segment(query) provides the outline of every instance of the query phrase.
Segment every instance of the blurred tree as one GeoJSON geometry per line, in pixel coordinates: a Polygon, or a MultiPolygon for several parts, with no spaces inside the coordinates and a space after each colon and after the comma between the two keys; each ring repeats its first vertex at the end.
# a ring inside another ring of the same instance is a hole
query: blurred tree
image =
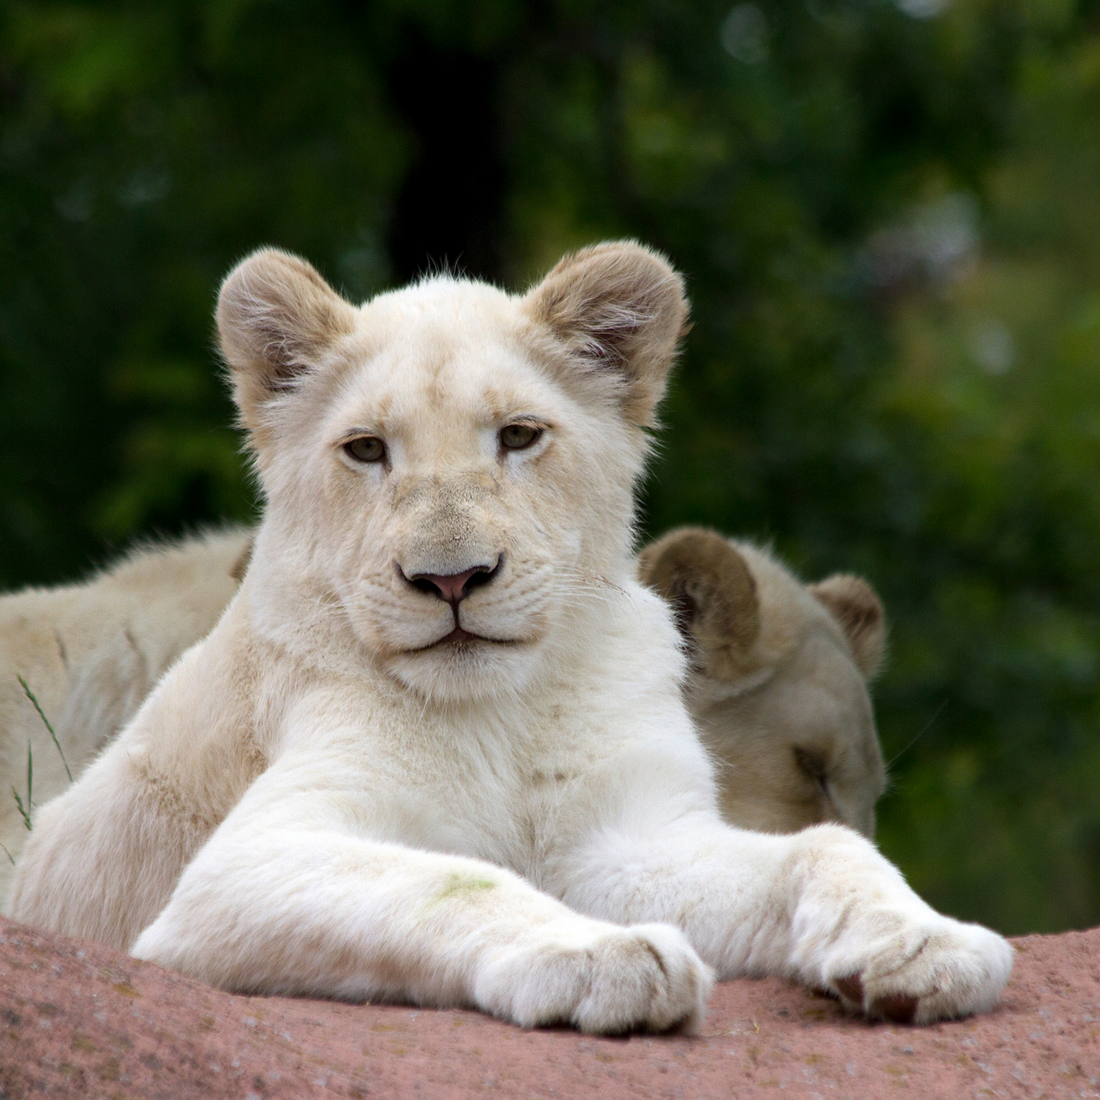
{"type": "Polygon", "coordinates": [[[352,297],[363,297],[441,263],[519,286],[573,247],[612,235],[635,235],[667,251],[688,277],[696,321],[666,412],[667,431],[643,500],[648,531],[689,520],[770,539],[810,577],[845,568],[865,572],[884,593],[894,625],[893,660],[878,689],[880,722],[895,781],[881,811],[881,843],[934,903],[1014,932],[1100,923],[1100,539],[1100,18],[1096,4],[1056,0],[811,0],[671,4],[664,0],[380,0],[372,6],[290,0],[116,0],[97,3],[9,2],[0,12],[0,365],[0,585],[70,578],[138,534],[256,512],[216,365],[209,321],[219,278],[244,251],[266,241],[303,252],[352,297]]]}

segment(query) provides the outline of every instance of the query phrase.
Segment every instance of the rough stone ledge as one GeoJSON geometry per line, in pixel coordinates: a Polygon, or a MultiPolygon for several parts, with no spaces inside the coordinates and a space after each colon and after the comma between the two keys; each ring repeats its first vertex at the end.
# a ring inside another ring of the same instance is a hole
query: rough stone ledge
{"type": "Polygon", "coordinates": [[[639,1036],[599,1040],[562,1029],[527,1032],[469,1011],[441,1011],[296,999],[228,995],[105,947],[55,936],[0,919],[0,1100],[47,1096],[140,1100],[207,1098],[410,1097],[444,1100],[491,1095],[525,1098],[774,1098],[778,1095],[864,1100],[879,1097],[1100,1097],[1100,930],[1016,939],[1017,966],[1001,1008],[988,1016],[918,1028],[866,1023],[845,1015],[836,1003],[776,980],[728,982],[716,987],[700,1037],[639,1036]]]}

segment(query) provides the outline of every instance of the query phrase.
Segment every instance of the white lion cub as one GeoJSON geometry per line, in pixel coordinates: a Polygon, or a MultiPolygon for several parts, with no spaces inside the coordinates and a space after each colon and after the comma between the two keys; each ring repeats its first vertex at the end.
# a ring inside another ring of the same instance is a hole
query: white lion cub
{"type": "Polygon", "coordinates": [[[680,696],[685,663],[670,608],[635,581],[630,550],[634,487],[687,310],[681,281],[661,257],[632,243],[611,243],[572,254],[520,298],[479,283],[439,276],[355,307],[338,297],[307,263],[279,251],[258,251],[228,276],[217,307],[221,340],[268,503],[248,573],[220,623],[169,672],[121,735],[70,790],[41,810],[14,883],[13,916],[26,922],[110,943],[229,990],[470,1005],[527,1027],[564,1021],[592,1033],[691,1026],[700,1018],[713,976],[780,974],[835,991],[870,1015],[922,1022],[991,1008],[1011,971],[1011,948],[993,932],[936,914],[865,838],[842,826],[823,825],[792,835],[756,835],[721,822],[713,773],[680,696]]]}

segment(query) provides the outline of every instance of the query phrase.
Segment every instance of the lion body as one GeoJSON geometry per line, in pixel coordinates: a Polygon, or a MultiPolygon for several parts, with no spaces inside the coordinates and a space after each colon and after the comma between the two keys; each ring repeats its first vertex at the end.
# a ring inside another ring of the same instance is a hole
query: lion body
{"type": "Polygon", "coordinates": [[[680,280],[660,258],[636,245],[615,243],[571,256],[519,299],[480,284],[440,277],[352,308],[304,262],[265,251],[242,263],[222,289],[218,326],[268,502],[245,579],[217,626],[164,676],[131,723],[67,792],[41,809],[16,877],[11,908],[16,919],[117,945],[226,989],[471,1005],[526,1026],[564,1022],[596,1033],[695,1025],[714,975],[779,974],[829,988],[868,1013],[921,1021],[989,1008],[997,999],[1012,962],[1006,943],[989,931],[935,914],[861,835],[829,824],[786,837],[735,830],[720,820],[715,774],[680,694],[686,663],[670,607],[636,581],[631,554],[633,491],[648,449],[646,436],[686,315],[680,280]]]}

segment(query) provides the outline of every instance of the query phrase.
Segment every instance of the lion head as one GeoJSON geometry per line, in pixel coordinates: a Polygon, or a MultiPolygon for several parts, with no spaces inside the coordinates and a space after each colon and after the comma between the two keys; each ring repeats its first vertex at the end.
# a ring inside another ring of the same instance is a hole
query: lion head
{"type": "Polygon", "coordinates": [[[223,284],[217,313],[221,343],[267,502],[249,573],[269,602],[257,620],[302,654],[347,652],[337,636],[413,690],[438,701],[454,701],[518,687],[536,672],[558,638],[567,642],[579,592],[629,574],[634,486],[648,451],[647,429],[663,392],[687,312],[681,279],[657,253],[628,242],[595,246],[565,258],[534,288],[522,296],[450,276],[433,277],[355,307],[338,295],[307,262],[280,251],[264,249],[242,261],[223,284]]]}
{"type": "Polygon", "coordinates": [[[883,658],[887,630],[882,605],[871,586],[858,576],[836,575],[807,587],[769,554],[750,543],[729,540],[702,528],[679,528],[643,549],[638,562],[639,579],[672,602],[692,655],[692,670],[686,689],[687,703],[718,766],[723,815],[733,824],[764,831],[794,831],[822,821],[838,821],[873,836],[875,803],[886,787],[885,771],[867,688],[883,658]]]}

